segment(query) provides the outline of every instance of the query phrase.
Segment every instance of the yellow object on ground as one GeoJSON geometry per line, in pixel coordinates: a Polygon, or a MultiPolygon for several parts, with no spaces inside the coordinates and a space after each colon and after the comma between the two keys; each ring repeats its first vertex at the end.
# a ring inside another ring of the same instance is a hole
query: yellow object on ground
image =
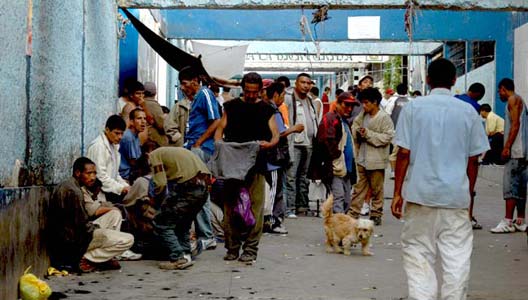
{"type": "Polygon", "coordinates": [[[49,296],[50,296],[52,292],[50,288],[47,283],[37,278],[34,274],[28,273],[31,267],[28,267],[20,278],[19,285],[20,295],[22,300],[47,300],[49,296]]]}
{"type": "Polygon", "coordinates": [[[57,276],[59,277],[64,276],[68,276],[69,274],[66,270],[60,271],[53,267],[49,267],[47,271],[47,275],[50,276],[57,276]]]}

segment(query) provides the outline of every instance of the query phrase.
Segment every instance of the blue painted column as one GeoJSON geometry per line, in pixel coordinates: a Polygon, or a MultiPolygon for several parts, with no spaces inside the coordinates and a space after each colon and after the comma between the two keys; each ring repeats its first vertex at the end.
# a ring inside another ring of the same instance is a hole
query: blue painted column
{"type": "MultiPolygon", "coordinates": [[[[138,67],[138,48],[139,34],[132,24],[129,23],[126,27],[126,38],[119,40],[119,89],[121,93],[124,85],[124,81],[128,78],[132,78],[137,79],[138,67]]],[[[129,12],[139,19],[139,9],[129,9],[129,12]]],[[[125,18],[127,17],[120,10],[120,14],[125,18]]]]}

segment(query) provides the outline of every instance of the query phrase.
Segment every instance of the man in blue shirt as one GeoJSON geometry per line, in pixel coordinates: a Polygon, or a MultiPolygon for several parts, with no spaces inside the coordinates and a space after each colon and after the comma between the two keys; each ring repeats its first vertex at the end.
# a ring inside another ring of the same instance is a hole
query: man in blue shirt
{"type": "Polygon", "coordinates": [[[138,135],[146,129],[146,114],[142,109],[136,108],[129,113],[129,126],[123,135],[123,137],[120,142],[120,146],[119,151],[121,158],[119,169],[119,172],[122,178],[126,180],[130,183],[137,177],[134,174],[136,165],[136,161],[142,156],[140,141],[138,135]]]}
{"type": "MultiPolygon", "coordinates": [[[[206,164],[214,152],[214,141],[213,136],[216,129],[220,123],[220,113],[219,104],[211,90],[206,87],[201,86],[198,72],[193,67],[186,67],[179,71],[178,77],[182,91],[192,101],[189,115],[188,126],[188,130],[185,134],[185,142],[184,146],[199,157],[206,164]]],[[[213,232],[211,221],[210,199],[208,198],[204,206],[197,216],[195,222],[195,226],[197,237],[201,242],[204,249],[212,249],[216,248],[216,241],[213,232]]]]}
{"type": "Polygon", "coordinates": [[[196,153],[207,163],[208,159],[214,152],[214,144],[213,135],[220,121],[220,113],[219,104],[211,90],[206,87],[201,87],[198,74],[192,67],[186,67],[179,72],[179,79],[183,92],[192,100],[189,118],[188,131],[185,135],[185,147],[196,153]],[[199,149],[200,151],[195,151],[199,149]]]}
{"type": "Polygon", "coordinates": [[[469,88],[468,92],[465,94],[459,95],[455,95],[455,97],[460,99],[465,102],[468,103],[473,106],[478,114],[480,114],[480,104],[478,104],[478,100],[479,102],[483,97],[485,93],[485,88],[482,84],[477,82],[478,83],[473,83],[469,88]]]}
{"type": "Polygon", "coordinates": [[[398,119],[394,143],[399,147],[397,156],[394,195],[391,208],[393,215],[399,219],[403,217],[405,221],[402,232],[403,265],[407,274],[409,299],[466,299],[470,274],[470,264],[473,245],[473,234],[468,211],[471,195],[474,190],[478,168],[478,156],[489,149],[489,145],[480,116],[475,115],[472,108],[452,97],[450,90],[456,80],[456,70],[454,65],[446,59],[437,59],[428,66],[427,82],[431,89],[430,94],[404,106],[398,119]],[[435,262],[441,262],[441,272],[442,284],[439,298],[435,262]]]}

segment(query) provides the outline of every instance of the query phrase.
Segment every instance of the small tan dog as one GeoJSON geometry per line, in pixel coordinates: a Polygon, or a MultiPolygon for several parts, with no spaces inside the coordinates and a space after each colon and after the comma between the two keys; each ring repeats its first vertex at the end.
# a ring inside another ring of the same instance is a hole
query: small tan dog
{"type": "Polygon", "coordinates": [[[331,194],[323,204],[322,209],[322,213],[324,220],[324,227],[326,235],[327,252],[331,252],[342,253],[350,256],[352,244],[361,243],[362,247],[362,254],[366,256],[374,255],[369,250],[369,241],[373,231],[374,225],[373,221],[365,219],[355,219],[343,213],[333,213],[333,197],[331,194]],[[343,248],[338,245],[341,241],[343,248]]]}

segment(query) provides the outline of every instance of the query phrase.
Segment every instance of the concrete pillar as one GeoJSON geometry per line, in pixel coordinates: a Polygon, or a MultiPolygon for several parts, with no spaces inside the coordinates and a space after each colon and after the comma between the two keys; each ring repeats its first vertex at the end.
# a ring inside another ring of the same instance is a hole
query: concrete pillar
{"type": "Polygon", "coordinates": [[[28,6],[27,1],[20,1],[0,0],[0,39],[2,43],[0,54],[0,108],[0,123],[2,126],[2,141],[0,145],[0,186],[10,184],[10,177],[16,159],[24,161],[26,148],[26,118],[27,114],[26,109],[27,105],[26,88],[26,76],[27,72],[26,53],[27,22],[28,6]]]}
{"type": "Polygon", "coordinates": [[[116,15],[117,7],[111,2],[92,3],[88,1],[75,0],[69,1],[52,1],[34,0],[33,15],[33,54],[31,64],[30,113],[30,167],[35,173],[34,184],[55,183],[70,175],[72,162],[83,153],[83,148],[103,128],[105,119],[113,112],[117,95],[117,60],[116,15]]]}

